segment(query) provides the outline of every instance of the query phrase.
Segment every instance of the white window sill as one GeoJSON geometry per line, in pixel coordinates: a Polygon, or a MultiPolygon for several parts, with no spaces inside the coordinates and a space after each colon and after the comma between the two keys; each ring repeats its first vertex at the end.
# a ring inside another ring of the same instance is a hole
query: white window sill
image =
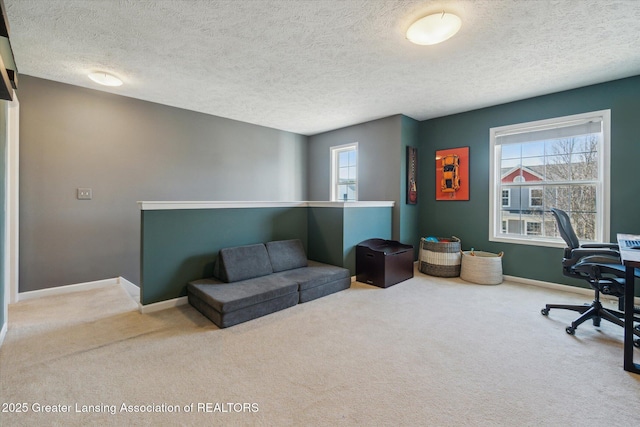
{"type": "Polygon", "coordinates": [[[515,244],[533,246],[551,247],[560,248],[565,248],[567,245],[562,241],[545,239],[541,238],[532,238],[510,237],[502,236],[498,237],[494,236],[490,236],[489,241],[493,242],[497,242],[515,244]]]}

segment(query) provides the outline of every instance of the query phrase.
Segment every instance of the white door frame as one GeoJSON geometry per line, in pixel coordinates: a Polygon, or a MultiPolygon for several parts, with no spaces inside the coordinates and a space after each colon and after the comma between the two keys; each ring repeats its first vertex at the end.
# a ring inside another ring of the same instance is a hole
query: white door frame
{"type": "Polygon", "coordinates": [[[7,304],[18,302],[19,256],[19,140],[19,102],[15,90],[13,96],[13,101],[8,102],[7,115],[7,131],[6,136],[7,140],[6,201],[5,230],[5,258],[4,262],[5,268],[4,274],[5,286],[5,317],[7,313],[7,304]]]}

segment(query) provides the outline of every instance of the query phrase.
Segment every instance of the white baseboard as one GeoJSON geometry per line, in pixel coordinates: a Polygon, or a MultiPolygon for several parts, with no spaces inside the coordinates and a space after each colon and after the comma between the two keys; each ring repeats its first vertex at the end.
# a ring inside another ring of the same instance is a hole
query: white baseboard
{"type": "Polygon", "coordinates": [[[33,291],[23,292],[18,294],[18,301],[28,300],[50,296],[66,294],[73,292],[89,290],[116,285],[121,285],[124,289],[138,305],[139,312],[143,314],[150,313],[187,304],[188,300],[186,296],[156,303],[145,305],[140,304],[140,288],[133,283],[120,276],[120,277],[57,287],[33,291]]]}
{"type": "Polygon", "coordinates": [[[50,296],[66,294],[73,292],[91,290],[116,285],[121,285],[124,289],[135,301],[139,303],[140,290],[138,286],[124,278],[120,276],[115,278],[106,279],[95,281],[62,286],[33,291],[23,292],[18,294],[18,301],[28,300],[50,296]]]}
{"type": "Polygon", "coordinates": [[[139,301],[140,292],[140,288],[138,286],[124,278],[120,276],[119,278],[118,276],[118,283],[123,286],[123,287],[127,292],[130,296],[131,295],[134,300],[139,301]]]}
{"type": "Polygon", "coordinates": [[[594,291],[590,289],[555,283],[542,281],[514,276],[504,275],[503,278],[508,281],[513,282],[539,287],[584,295],[592,295],[594,291]]]}
{"type": "MultiPolygon", "coordinates": [[[[542,281],[513,276],[504,275],[503,278],[508,281],[555,290],[566,292],[574,293],[587,296],[594,296],[594,290],[590,289],[573,286],[542,281]]],[[[601,294],[601,299],[615,301],[617,301],[617,297],[601,294]]],[[[640,304],[640,297],[634,297],[634,304],[636,305],[640,304]]]]}
{"type": "Polygon", "coordinates": [[[8,328],[7,323],[4,323],[0,331],[0,347],[1,347],[6,335],[7,331],[8,328]]]}
{"type": "MultiPolygon", "coordinates": [[[[57,287],[33,291],[23,292],[18,294],[18,301],[22,301],[27,300],[79,291],[95,289],[115,285],[121,285],[138,305],[139,312],[145,314],[159,311],[188,304],[188,300],[187,296],[145,305],[140,304],[140,288],[123,277],[114,278],[101,280],[57,287]]],[[[566,292],[574,293],[589,296],[593,295],[594,290],[567,285],[530,279],[515,276],[503,275],[504,280],[512,282],[566,292]]],[[[0,334],[0,346],[6,333],[7,325],[5,323],[0,334]]],[[[606,295],[601,295],[602,299],[609,300],[617,300],[616,298],[606,295]]],[[[634,305],[640,305],[640,298],[636,297],[634,300],[634,305]]],[[[351,276],[352,283],[356,280],[356,276],[351,276]]]]}
{"type": "Polygon", "coordinates": [[[112,279],[107,279],[95,281],[49,288],[34,291],[22,292],[18,294],[18,301],[29,300],[44,297],[64,294],[72,292],[96,289],[119,284],[120,283],[119,278],[110,278],[112,279]]]}
{"type": "Polygon", "coordinates": [[[144,305],[139,305],[139,310],[141,314],[146,314],[163,310],[180,306],[188,304],[188,297],[184,296],[185,297],[174,298],[174,299],[162,301],[155,303],[144,305]]]}

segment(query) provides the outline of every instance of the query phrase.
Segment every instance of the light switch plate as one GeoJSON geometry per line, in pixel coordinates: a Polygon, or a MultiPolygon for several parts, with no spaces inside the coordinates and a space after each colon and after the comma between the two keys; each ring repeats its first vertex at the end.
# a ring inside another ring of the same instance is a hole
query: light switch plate
{"type": "Polygon", "coordinates": [[[90,188],[77,188],[77,199],[80,200],[91,200],[92,198],[92,189],[90,188]]]}

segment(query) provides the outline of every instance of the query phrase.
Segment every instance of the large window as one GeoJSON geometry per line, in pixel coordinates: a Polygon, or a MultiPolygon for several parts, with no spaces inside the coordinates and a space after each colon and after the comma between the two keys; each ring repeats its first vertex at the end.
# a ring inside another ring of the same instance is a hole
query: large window
{"type": "Polygon", "coordinates": [[[333,147],[331,147],[331,201],[357,201],[358,189],[357,175],[358,155],[358,143],[354,143],[333,147]]]}
{"type": "Polygon", "coordinates": [[[555,207],[567,211],[578,238],[583,241],[609,241],[609,194],[610,110],[495,128],[490,129],[491,152],[490,221],[490,240],[538,245],[559,246],[563,245],[550,209],[555,207]]]}

